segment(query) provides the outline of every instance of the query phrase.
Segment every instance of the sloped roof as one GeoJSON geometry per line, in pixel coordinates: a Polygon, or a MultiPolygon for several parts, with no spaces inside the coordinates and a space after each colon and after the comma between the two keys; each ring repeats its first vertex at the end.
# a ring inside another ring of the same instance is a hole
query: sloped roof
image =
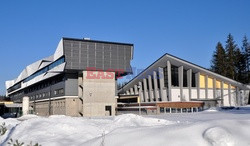
{"type": "Polygon", "coordinates": [[[126,84],[120,89],[119,89],[118,93],[122,93],[127,90],[128,90],[138,83],[139,82],[143,80],[143,78],[147,78],[148,75],[153,75],[153,71],[157,71],[159,67],[166,67],[167,63],[167,61],[170,61],[171,64],[177,66],[183,66],[184,69],[192,69],[193,72],[201,72],[201,74],[205,74],[209,76],[215,77],[220,80],[222,80],[225,82],[227,82],[235,86],[239,87],[243,89],[250,89],[250,86],[248,86],[236,81],[229,78],[213,72],[205,68],[187,61],[179,58],[170,54],[167,53],[154,62],[144,70],[136,76],[126,84]]]}
{"type": "Polygon", "coordinates": [[[63,56],[63,43],[62,39],[61,39],[54,54],[50,56],[37,61],[27,66],[19,75],[16,79],[10,80],[5,82],[6,88],[7,89],[16,84],[22,81],[36,72],[41,69],[50,64],[58,59],[62,56],[63,56]]]}

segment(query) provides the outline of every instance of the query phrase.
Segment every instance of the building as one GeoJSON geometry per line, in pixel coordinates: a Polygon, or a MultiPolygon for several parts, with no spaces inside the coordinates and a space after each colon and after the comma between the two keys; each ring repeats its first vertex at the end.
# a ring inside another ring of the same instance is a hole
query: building
{"type": "Polygon", "coordinates": [[[240,106],[248,103],[250,86],[249,85],[245,85],[236,81],[220,75],[204,68],[169,54],[165,54],[138,75],[119,90],[120,97],[117,102],[124,103],[117,107],[119,111],[131,110],[138,110],[136,107],[147,111],[147,109],[151,110],[154,109],[158,112],[171,112],[175,110],[174,112],[185,110],[187,111],[200,110],[197,108],[208,108],[212,106],[240,106]]]}
{"type": "Polygon", "coordinates": [[[199,66],[169,54],[165,54],[120,89],[118,91],[116,83],[118,78],[132,73],[132,69],[130,63],[133,58],[133,44],[100,41],[85,39],[62,38],[58,45],[56,50],[53,55],[38,61],[26,67],[17,78],[6,82],[7,96],[16,103],[23,103],[22,109],[24,114],[33,113],[43,116],[47,116],[55,114],[60,114],[72,116],[98,116],[113,115],[126,112],[137,111],[141,113],[178,112],[191,112],[214,106],[221,106],[225,107],[240,106],[248,103],[250,86],[238,82],[210,71],[199,66]]]}
{"type": "Polygon", "coordinates": [[[130,65],[131,60],[133,57],[133,44],[98,41],[87,39],[82,39],[62,38],[58,45],[56,50],[53,55],[35,62],[32,64],[27,66],[15,80],[6,81],[7,96],[9,96],[14,103],[19,103],[23,102],[23,112],[28,113],[24,109],[33,111],[36,115],[46,116],[56,114],[60,114],[74,116],[98,116],[113,115],[115,114],[116,100],[116,78],[132,73],[132,69],[130,65]]]}

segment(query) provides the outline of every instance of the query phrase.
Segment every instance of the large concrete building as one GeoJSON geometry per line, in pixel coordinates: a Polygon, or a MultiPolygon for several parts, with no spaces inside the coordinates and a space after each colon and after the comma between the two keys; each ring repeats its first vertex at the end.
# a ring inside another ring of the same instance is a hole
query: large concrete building
{"type": "Polygon", "coordinates": [[[197,65],[191,63],[169,54],[165,54],[120,89],[117,89],[117,78],[132,73],[132,69],[130,63],[133,57],[133,44],[98,41],[86,39],[81,39],[63,38],[59,43],[54,55],[38,61],[26,67],[16,79],[6,82],[7,95],[15,102],[23,103],[23,112],[26,113],[32,110],[36,115],[46,116],[54,114],[60,114],[74,116],[97,116],[114,115],[120,111],[136,111],[148,113],[150,111],[157,113],[162,112],[183,111],[197,111],[201,108],[215,106],[240,106],[248,103],[250,86],[238,82],[210,71],[197,65]]]}
{"type": "MultiPolygon", "coordinates": [[[[98,116],[113,115],[115,114],[116,100],[116,78],[122,76],[132,73],[130,63],[133,56],[133,44],[98,41],[87,39],[82,39],[62,38],[55,52],[52,56],[42,59],[26,67],[17,78],[6,82],[7,95],[15,102],[23,102],[24,107],[30,107],[25,109],[33,111],[36,115],[46,116],[54,114],[60,114],[74,116],[98,116]]],[[[26,113],[28,111],[22,111],[26,113]]]]}
{"type": "Polygon", "coordinates": [[[118,107],[119,110],[130,110],[137,109],[134,107],[143,108],[158,109],[158,112],[166,112],[167,109],[169,113],[173,109],[177,110],[181,109],[190,110],[192,108],[208,108],[212,106],[240,106],[248,103],[250,86],[249,85],[245,85],[236,81],[210,71],[204,68],[169,54],[165,54],[138,75],[119,90],[120,97],[118,101],[128,104],[118,107]],[[138,107],[139,104],[134,103],[140,103],[140,107],[138,107]]]}

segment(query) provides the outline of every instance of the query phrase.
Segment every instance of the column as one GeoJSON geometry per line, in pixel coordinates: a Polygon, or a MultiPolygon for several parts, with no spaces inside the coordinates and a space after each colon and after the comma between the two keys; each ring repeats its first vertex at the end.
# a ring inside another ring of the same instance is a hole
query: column
{"type": "Polygon", "coordinates": [[[159,75],[160,87],[160,95],[162,96],[160,96],[162,100],[163,101],[167,101],[167,97],[166,96],[163,92],[164,84],[164,75],[163,68],[160,68],[159,66],[158,71],[159,75]]]}
{"type": "Polygon", "coordinates": [[[144,91],[144,96],[145,102],[149,102],[148,92],[146,91],[148,91],[147,86],[147,81],[145,77],[143,80],[143,86],[144,90],[143,93],[144,91]]]}
{"type": "Polygon", "coordinates": [[[221,103],[223,107],[224,105],[224,83],[225,82],[221,81],[221,103]]]}
{"type": "Polygon", "coordinates": [[[156,100],[157,101],[159,101],[159,95],[158,88],[157,79],[157,75],[156,71],[153,71],[153,75],[154,87],[154,91],[155,95],[154,93],[156,100]]]}
{"type": "Polygon", "coordinates": [[[171,74],[171,65],[170,61],[167,61],[167,66],[168,80],[168,90],[167,88],[168,92],[169,101],[172,101],[171,89],[172,85],[171,74]]]}
{"type": "Polygon", "coordinates": [[[200,97],[200,72],[199,72],[195,74],[196,78],[197,94],[197,99],[201,98],[200,97]]]}
{"type": "Polygon", "coordinates": [[[134,93],[133,88],[130,88],[130,95],[134,95],[134,93]]]}
{"type": "Polygon", "coordinates": [[[191,101],[192,96],[191,98],[192,94],[192,69],[189,69],[187,72],[187,83],[188,81],[187,85],[188,83],[189,95],[189,101],[191,101]]]}
{"type": "Polygon", "coordinates": [[[230,106],[232,106],[231,97],[231,84],[229,84],[228,87],[228,94],[229,102],[230,106]]]}
{"type": "Polygon", "coordinates": [[[205,99],[208,99],[208,75],[206,75],[205,78],[205,99]]]}
{"type": "Polygon", "coordinates": [[[178,79],[179,77],[178,81],[179,79],[180,94],[180,101],[183,101],[183,66],[180,66],[178,69],[178,79]]]}
{"type": "Polygon", "coordinates": [[[239,87],[236,87],[236,106],[240,106],[240,101],[239,103],[240,95],[239,87]]]}
{"type": "Polygon", "coordinates": [[[144,97],[142,90],[142,82],[139,82],[139,92],[140,100],[141,102],[145,102],[144,97]]]}
{"type": "Polygon", "coordinates": [[[134,85],[134,94],[138,95],[138,86],[136,85],[134,85]]]}
{"type": "Polygon", "coordinates": [[[217,79],[213,78],[213,98],[216,99],[216,80],[217,79]]]}
{"type": "Polygon", "coordinates": [[[130,95],[130,91],[128,89],[126,92],[126,95],[130,95]]]}
{"type": "Polygon", "coordinates": [[[29,98],[30,97],[26,96],[24,98],[23,96],[22,103],[22,107],[23,115],[25,115],[29,114],[29,98]]]}
{"type": "Polygon", "coordinates": [[[152,79],[151,75],[148,75],[148,82],[149,92],[148,90],[149,94],[149,97],[151,102],[154,101],[154,96],[152,86],[152,79]]]}

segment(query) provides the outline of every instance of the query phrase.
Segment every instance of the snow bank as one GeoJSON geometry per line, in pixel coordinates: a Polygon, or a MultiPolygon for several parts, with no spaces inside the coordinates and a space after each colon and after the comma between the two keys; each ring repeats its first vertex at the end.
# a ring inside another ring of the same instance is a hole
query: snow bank
{"type": "Polygon", "coordinates": [[[10,138],[24,142],[27,144],[31,141],[34,143],[38,142],[40,144],[44,146],[62,146],[66,145],[75,146],[90,146],[88,145],[95,146],[104,145],[113,146],[122,145],[126,146],[143,145],[151,146],[160,145],[170,145],[177,146],[181,145],[190,146],[196,145],[209,146],[213,145],[216,146],[245,146],[250,145],[249,141],[250,137],[249,131],[250,127],[250,115],[245,108],[243,112],[238,110],[227,112],[220,111],[216,112],[206,112],[183,114],[163,114],[155,116],[140,116],[132,114],[126,114],[114,117],[96,118],[90,118],[61,116],[57,115],[48,117],[40,117],[32,115],[28,115],[17,119],[4,119],[0,118],[0,123],[5,122],[8,130],[5,135],[0,136],[0,145],[6,145],[10,138]]]}
{"type": "Polygon", "coordinates": [[[126,146],[141,145],[153,146],[158,145],[164,145],[179,146],[183,145],[188,146],[195,146],[193,145],[202,146],[239,146],[247,146],[250,144],[249,140],[250,136],[247,132],[250,127],[250,121],[245,121],[223,120],[218,121],[198,122],[191,124],[180,124],[170,125],[151,127],[130,127],[117,129],[114,131],[98,138],[88,141],[81,145],[92,145],[97,146],[102,144],[100,143],[104,143],[104,145],[113,146],[122,145],[126,146]]]}
{"type": "Polygon", "coordinates": [[[18,118],[19,121],[22,121],[34,118],[38,118],[38,116],[30,114],[29,115],[25,115],[18,118]]]}
{"type": "Polygon", "coordinates": [[[168,125],[177,123],[175,122],[174,122],[162,119],[152,118],[146,118],[138,115],[132,114],[122,114],[124,115],[120,115],[116,117],[115,117],[110,126],[111,129],[119,128],[124,127],[129,127],[134,126],[138,127],[143,126],[153,126],[168,125]]]}
{"type": "Polygon", "coordinates": [[[203,136],[208,142],[214,146],[232,146],[236,145],[234,143],[234,137],[225,129],[221,127],[213,127],[208,129],[204,132],[203,136]]]}

